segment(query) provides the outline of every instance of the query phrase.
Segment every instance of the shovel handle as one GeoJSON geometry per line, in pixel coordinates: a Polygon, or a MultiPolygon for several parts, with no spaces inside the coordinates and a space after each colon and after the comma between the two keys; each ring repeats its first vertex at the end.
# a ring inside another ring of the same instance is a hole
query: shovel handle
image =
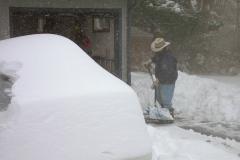
{"type": "MultiPolygon", "coordinates": [[[[151,71],[150,67],[147,67],[148,72],[150,75],[152,82],[153,82],[153,84],[156,79],[155,75],[153,75],[153,73],[151,71]]],[[[155,85],[154,88],[154,106],[157,107],[157,100],[156,89],[157,89],[155,85]]]]}

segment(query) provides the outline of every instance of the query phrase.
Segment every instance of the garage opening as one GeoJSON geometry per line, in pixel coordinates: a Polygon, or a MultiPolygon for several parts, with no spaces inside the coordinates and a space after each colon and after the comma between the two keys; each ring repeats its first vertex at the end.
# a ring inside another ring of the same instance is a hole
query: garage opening
{"type": "Polygon", "coordinates": [[[72,40],[84,50],[90,56],[98,63],[107,70],[120,78],[121,74],[121,55],[120,50],[121,44],[120,37],[121,15],[121,10],[115,9],[59,9],[37,8],[22,8],[10,7],[10,27],[11,37],[14,37],[32,34],[41,33],[49,33],[61,35],[66,37],[72,40]]]}

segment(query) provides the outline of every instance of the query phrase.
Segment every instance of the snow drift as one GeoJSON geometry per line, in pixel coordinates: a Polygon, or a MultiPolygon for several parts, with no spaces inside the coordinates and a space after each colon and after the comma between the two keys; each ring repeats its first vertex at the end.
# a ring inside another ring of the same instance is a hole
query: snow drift
{"type": "Polygon", "coordinates": [[[174,103],[178,105],[175,107],[179,109],[178,110],[183,117],[190,117],[194,120],[200,121],[221,122],[240,122],[240,89],[214,80],[197,76],[189,75],[182,72],[177,83],[176,92],[176,97],[174,103]]]}
{"type": "Polygon", "coordinates": [[[137,97],[133,90],[124,83],[106,71],[97,64],[89,57],[75,44],[66,38],[55,35],[44,34],[42,35],[33,35],[5,40],[0,42],[0,61],[5,64],[15,67],[15,71],[18,77],[12,88],[13,97],[10,105],[7,111],[0,113],[0,160],[7,160],[77,160],[81,159],[90,160],[125,159],[132,159],[137,158],[146,160],[151,158],[151,147],[148,136],[143,117],[137,97]]]}
{"type": "MultiPolygon", "coordinates": [[[[240,109],[239,105],[240,103],[240,89],[233,86],[222,83],[211,79],[199,77],[200,76],[189,75],[185,73],[179,72],[179,77],[176,83],[175,96],[174,94],[173,104],[176,110],[179,117],[187,118],[189,120],[199,122],[213,122],[240,123],[240,109]]],[[[137,93],[140,98],[143,107],[147,106],[152,105],[153,101],[153,90],[150,89],[151,81],[150,77],[144,73],[133,73],[132,76],[133,87],[137,93]]]]}
{"type": "MultiPolygon", "coordinates": [[[[240,89],[233,85],[226,84],[210,79],[179,72],[179,77],[176,84],[176,89],[174,99],[174,106],[177,111],[177,118],[174,125],[160,126],[148,126],[148,130],[153,143],[153,160],[231,160],[240,160],[239,156],[240,144],[234,140],[218,138],[214,136],[223,135],[227,137],[239,137],[239,128],[232,127],[235,123],[239,124],[240,117],[240,109],[239,104],[240,94],[240,89]],[[182,126],[186,124],[190,127],[188,128],[200,127],[200,133],[197,133],[192,130],[181,129],[175,125],[182,126]],[[211,136],[204,135],[201,133],[210,133],[211,136]],[[225,122],[227,125],[222,126],[221,122],[225,122]],[[210,122],[208,127],[208,121],[210,122]]],[[[141,100],[142,108],[153,104],[153,91],[150,87],[152,83],[150,77],[147,73],[142,73],[132,73],[132,83],[134,88],[141,100]]],[[[239,80],[239,78],[233,78],[235,80],[239,80]]]]}

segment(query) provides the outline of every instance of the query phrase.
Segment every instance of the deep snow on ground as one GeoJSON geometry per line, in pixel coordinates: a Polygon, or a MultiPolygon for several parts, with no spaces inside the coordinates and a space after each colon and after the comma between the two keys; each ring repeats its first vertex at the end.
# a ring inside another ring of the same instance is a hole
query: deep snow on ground
{"type": "Polygon", "coordinates": [[[200,75],[200,77],[206,78],[208,79],[212,79],[220,82],[224,82],[223,83],[231,85],[235,87],[240,87],[240,73],[239,75],[231,76],[215,75],[200,75]]]}
{"type": "MultiPolygon", "coordinates": [[[[227,139],[232,138],[239,140],[240,126],[239,124],[240,120],[240,108],[238,104],[240,96],[240,89],[234,85],[229,85],[228,82],[236,82],[237,77],[226,78],[220,81],[218,77],[211,77],[205,78],[197,76],[189,75],[179,72],[179,77],[176,86],[175,94],[173,102],[177,112],[177,115],[175,124],[162,126],[156,125],[149,125],[148,130],[153,142],[153,160],[203,160],[240,160],[240,143],[235,140],[227,139]],[[188,130],[182,129],[176,126],[179,126],[188,130]],[[228,83],[225,84],[226,79],[228,83]],[[195,131],[200,132],[200,133],[193,132],[195,131]]],[[[137,93],[143,107],[153,105],[153,90],[150,90],[151,80],[148,74],[144,73],[132,73],[132,86],[137,93]]]]}
{"type": "MultiPolygon", "coordinates": [[[[173,106],[176,110],[178,116],[183,117],[187,117],[192,120],[200,122],[202,121],[221,122],[240,122],[240,88],[235,87],[224,84],[210,79],[202,78],[185,74],[186,73],[179,72],[179,77],[176,83],[175,93],[173,101],[173,106]]],[[[150,78],[147,74],[143,73],[133,73],[133,87],[136,91],[140,98],[141,103],[143,107],[151,105],[153,102],[153,90],[150,89],[151,82],[150,78]]]]}
{"type": "MultiPolygon", "coordinates": [[[[189,75],[185,73],[179,72],[179,77],[176,83],[175,95],[173,100],[174,108],[175,106],[178,122],[177,120],[178,125],[187,128],[191,128],[197,131],[202,132],[206,134],[211,134],[222,137],[226,137],[233,138],[240,141],[240,134],[239,136],[240,128],[240,87],[236,87],[235,85],[230,85],[213,79],[198,77],[200,76],[189,75]]],[[[133,87],[137,93],[141,102],[143,108],[153,104],[153,90],[150,90],[151,80],[148,74],[144,73],[132,73],[132,77],[133,87]]]]}

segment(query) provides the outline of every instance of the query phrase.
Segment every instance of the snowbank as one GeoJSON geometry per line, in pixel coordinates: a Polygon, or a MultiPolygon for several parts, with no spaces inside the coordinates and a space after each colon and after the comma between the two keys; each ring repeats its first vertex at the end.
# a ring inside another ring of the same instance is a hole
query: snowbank
{"type": "MultiPolygon", "coordinates": [[[[222,122],[235,122],[240,123],[240,88],[239,88],[209,79],[191,75],[179,72],[179,77],[176,84],[176,88],[173,103],[179,117],[186,117],[190,120],[201,122],[201,121],[222,122]]],[[[150,89],[151,81],[148,75],[144,73],[133,73],[133,87],[137,93],[140,98],[142,106],[148,106],[153,104],[153,91],[150,89]]]]}
{"type": "Polygon", "coordinates": [[[143,159],[150,159],[151,155],[151,148],[143,117],[137,97],[133,90],[124,83],[106,71],[97,64],[75,44],[66,38],[55,35],[44,34],[27,36],[0,41],[0,61],[6,65],[15,66],[14,72],[19,76],[12,89],[14,96],[7,111],[0,114],[0,159],[3,160],[67,160],[75,160],[84,159],[88,160],[127,159],[139,157],[143,159]]]}
{"type": "MultiPolygon", "coordinates": [[[[179,73],[179,77],[177,81],[174,102],[175,107],[177,111],[176,123],[172,125],[149,125],[148,130],[153,143],[152,150],[153,148],[153,160],[229,160],[240,160],[239,150],[240,152],[240,144],[234,140],[224,139],[218,137],[202,135],[191,130],[182,129],[174,125],[182,125],[186,122],[177,118],[186,118],[190,127],[191,128],[202,121],[212,121],[210,125],[216,122],[217,126],[209,126],[218,133],[219,129],[223,135],[222,129],[229,134],[232,130],[231,125],[234,123],[239,123],[239,111],[240,109],[238,104],[239,96],[239,89],[232,85],[224,84],[220,82],[206,78],[201,78],[197,76],[193,76],[180,72],[179,73]],[[221,128],[223,127],[218,123],[223,121],[226,121],[230,126],[221,128]],[[235,108],[235,111],[230,111],[235,108]]],[[[150,89],[151,84],[151,80],[148,74],[144,73],[132,73],[132,86],[137,93],[141,101],[142,107],[153,105],[154,97],[153,90],[150,89]]],[[[236,132],[239,136],[239,128],[236,128],[236,132]]],[[[204,132],[207,128],[203,126],[204,132]]]]}

